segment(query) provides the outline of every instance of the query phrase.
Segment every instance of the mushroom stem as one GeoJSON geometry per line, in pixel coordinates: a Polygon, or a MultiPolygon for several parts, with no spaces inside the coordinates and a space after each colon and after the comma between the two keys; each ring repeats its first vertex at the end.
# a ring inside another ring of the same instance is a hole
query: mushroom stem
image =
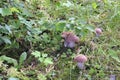
{"type": "Polygon", "coordinates": [[[96,32],[96,37],[99,37],[100,35],[101,34],[97,34],[96,32]]]}
{"type": "Polygon", "coordinates": [[[115,77],[115,75],[110,75],[110,80],[116,80],[115,77]]]}
{"type": "Polygon", "coordinates": [[[84,69],[84,63],[78,62],[77,65],[79,68],[80,69],[84,69]]]}

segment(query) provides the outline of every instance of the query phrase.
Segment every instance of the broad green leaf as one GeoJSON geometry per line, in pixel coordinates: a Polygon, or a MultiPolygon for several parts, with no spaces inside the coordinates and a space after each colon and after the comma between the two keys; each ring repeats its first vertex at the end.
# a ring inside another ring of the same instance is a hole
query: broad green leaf
{"type": "Polygon", "coordinates": [[[5,28],[9,31],[7,32],[12,33],[10,26],[6,25],[5,24],[5,28]]]}
{"type": "Polygon", "coordinates": [[[11,43],[10,39],[5,36],[0,38],[7,44],[11,44],[11,43]]]}
{"type": "Polygon", "coordinates": [[[9,63],[13,63],[16,68],[18,64],[17,62],[18,61],[14,59],[6,56],[4,55],[0,57],[0,61],[7,61],[9,63]]]}
{"type": "Polygon", "coordinates": [[[0,13],[3,15],[1,16],[5,16],[12,15],[12,13],[10,9],[8,8],[0,8],[0,13]]]}
{"type": "Polygon", "coordinates": [[[25,61],[23,60],[26,60],[27,56],[27,53],[25,52],[23,52],[20,56],[19,64],[21,64],[25,61]]]}
{"type": "Polygon", "coordinates": [[[30,21],[28,21],[24,18],[22,16],[18,16],[19,19],[21,23],[25,24],[29,30],[30,28],[31,30],[32,24],[30,21]]]}

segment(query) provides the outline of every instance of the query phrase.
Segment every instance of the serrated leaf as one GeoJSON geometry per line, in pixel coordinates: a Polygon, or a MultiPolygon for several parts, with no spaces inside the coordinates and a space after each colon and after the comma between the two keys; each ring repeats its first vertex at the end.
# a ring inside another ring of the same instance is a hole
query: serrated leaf
{"type": "Polygon", "coordinates": [[[49,54],[44,54],[43,52],[42,57],[47,57],[48,55],[49,54]]]}
{"type": "Polygon", "coordinates": [[[39,58],[37,59],[41,62],[43,62],[44,58],[39,58]]]}
{"type": "Polygon", "coordinates": [[[37,58],[41,56],[41,53],[39,51],[35,51],[31,53],[33,55],[37,58]]]}
{"type": "Polygon", "coordinates": [[[52,64],[53,64],[52,58],[46,58],[44,61],[45,65],[52,64]]]}
{"type": "Polygon", "coordinates": [[[33,24],[29,21],[28,21],[24,18],[22,16],[18,16],[19,19],[21,23],[25,24],[29,30],[30,30],[33,24]]]}

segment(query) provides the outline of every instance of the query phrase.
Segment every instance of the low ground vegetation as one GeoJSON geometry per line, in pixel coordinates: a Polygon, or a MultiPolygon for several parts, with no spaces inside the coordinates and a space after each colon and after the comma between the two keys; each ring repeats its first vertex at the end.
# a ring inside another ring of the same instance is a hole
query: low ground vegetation
{"type": "Polygon", "coordinates": [[[113,79],[119,80],[120,78],[120,0],[0,0],[0,80],[58,80],[115,80],[113,79]],[[81,67],[81,63],[77,64],[78,61],[83,62],[83,58],[80,60],[75,61],[76,56],[81,54],[85,56],[85,63],[81,67]]]}

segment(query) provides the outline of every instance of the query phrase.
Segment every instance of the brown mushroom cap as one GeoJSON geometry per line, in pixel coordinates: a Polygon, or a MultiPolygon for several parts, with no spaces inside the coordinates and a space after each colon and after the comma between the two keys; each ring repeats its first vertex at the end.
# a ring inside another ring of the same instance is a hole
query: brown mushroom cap
{"type": "Polygon", "coordinates": [[[79,42],[79,37],[78,37],[72,32],[62,32],[61,37],[67,40],[68,41],[79,42]]]}
{"type": "Polygon", "coordinates": [[[85,55],[81,54],[77,55],[74,59],[74,61],[83,63],[87,61],[87,57],[85,55]]]}
{"type": "Polygon", "coordinates": [[[62,38],[66,38],[67,36],[68,34],[69,36],[69,32],[62,32],[61,36],[62,38]]]}

